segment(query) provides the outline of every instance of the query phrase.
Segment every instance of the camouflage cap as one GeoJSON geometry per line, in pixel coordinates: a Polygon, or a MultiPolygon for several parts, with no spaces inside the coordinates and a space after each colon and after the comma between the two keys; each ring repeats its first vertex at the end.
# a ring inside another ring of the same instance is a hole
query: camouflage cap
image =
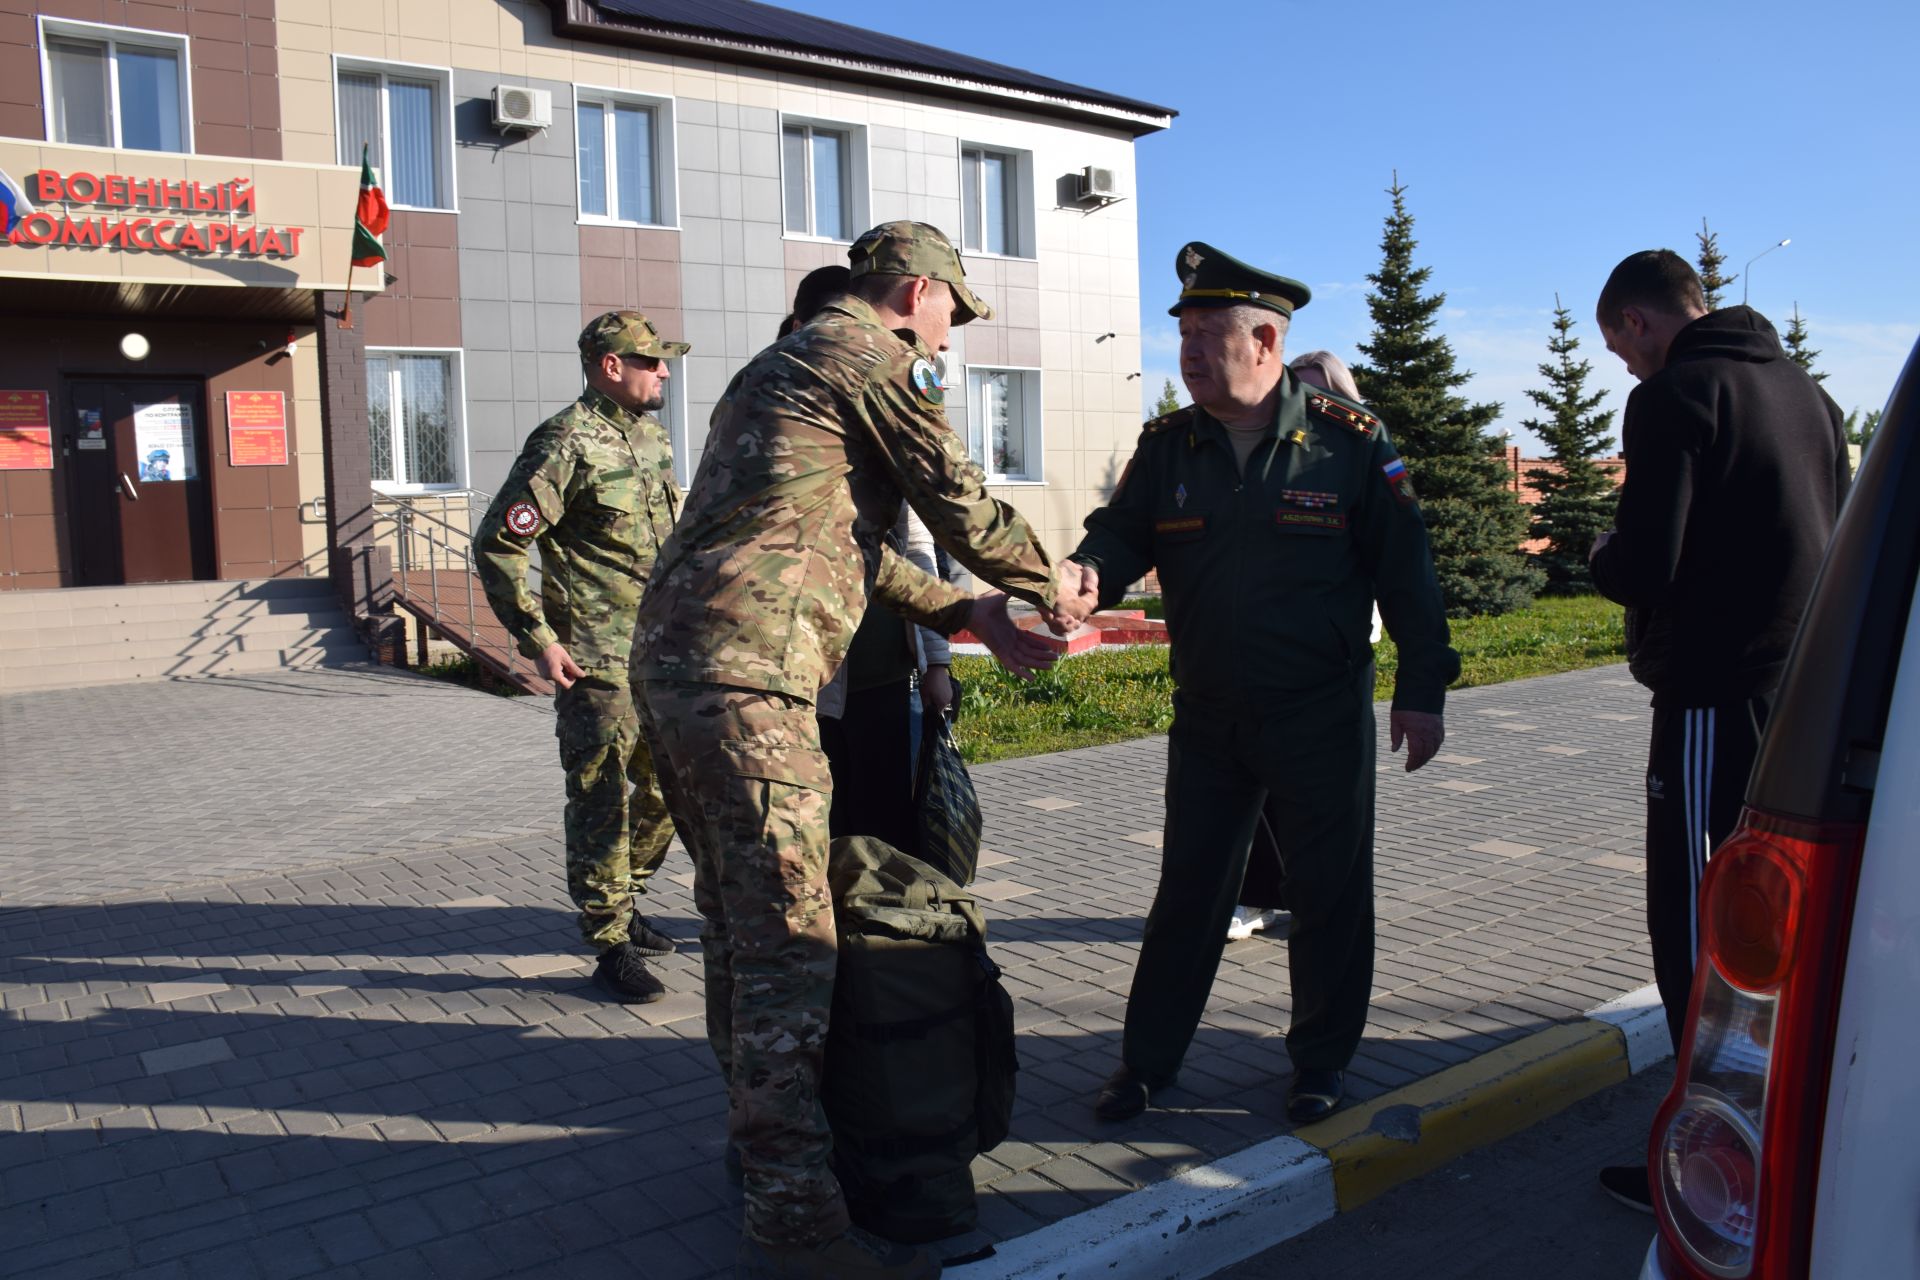
{"type": "Polygon", "coordinates": [[[1169,314],[1177,317],[1185,307],[1228,306],[1242,304],[1263,307],[1288,316],[1311,300],[1311,290],[1302,282],[1256,269],[1202,242],[1188,242],[1176,255],[1176,272],[1183,290],[1169,314]]]}
{"type": "Polygon", "coordinates": [[[862,234],[849,249],[850,275],[855,279],[871,274],[925,276],[949,284],[958,308],[954,324],[964,324],[976,319],[991,319],[993,309],[968,288],[960,257],[945,234],[930,224],[908,221],[895,221],[879,225],[862,234]]]}
{"type": "Polygon", "coordinates": [[[579,336],[578,344],[583,360],[593,360],[607,354],[634,354],[662,358],[683,356],[692,349],[689,343],[663,340],[643,312],[630,310],[603,313],[587,324],[579,336]]]}

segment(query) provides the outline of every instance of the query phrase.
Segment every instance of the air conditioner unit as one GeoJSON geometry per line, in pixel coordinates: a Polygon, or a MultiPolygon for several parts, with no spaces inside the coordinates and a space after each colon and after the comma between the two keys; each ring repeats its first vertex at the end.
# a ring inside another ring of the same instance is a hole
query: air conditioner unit
{"type": "Polygon", "coordinates": [[[493,126],[500,130],[539,130],[549,128],[552,122],[552,96],[550,91],[523,86],[499,85],[493,89],[493,126]]]}
{"type": "Polygon", "coordinates": [[[1108,168],[1089,166],[1082,170],[1078,183],[1078,195],[1081,200],[1109,202],[1123,198],[1115,171],[1108,168]]]}

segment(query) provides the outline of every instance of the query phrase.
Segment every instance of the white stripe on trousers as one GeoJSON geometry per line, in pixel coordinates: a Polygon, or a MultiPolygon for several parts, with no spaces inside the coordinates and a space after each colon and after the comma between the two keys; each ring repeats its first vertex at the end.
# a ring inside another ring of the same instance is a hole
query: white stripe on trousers
{"type": "Polygon", "coordinates": [[[1690,900],[1690,957],[1697,957],[1699,939],[1700,889],[1710,855],[1710,823],[1716,713],[1714,708],[1685,709],[1683,756],[1683,779],[1690,900]]]}

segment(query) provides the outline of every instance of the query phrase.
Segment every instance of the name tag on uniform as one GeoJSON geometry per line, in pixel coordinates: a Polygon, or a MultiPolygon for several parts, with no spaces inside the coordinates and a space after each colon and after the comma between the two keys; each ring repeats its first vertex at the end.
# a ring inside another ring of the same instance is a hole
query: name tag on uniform
{"type": "Polygon", "coordinates": [[[629,467],[600,473],[599,479],[604,482],[612,482],[627,479],[633,477],[635,473],[634,468],[629,467]]]}
{"type": "Polygon", "coordinates": [[[1154,528],[1155,533],[1161,535],[1173,535],[1199,533],[1205,530],[1207,519],[1203,516],[1156,520],[1154,528]]]}
{"type": "Polygon", "coordinates": [[[1299,527],[1334,531],[1347,529],[1347,518],[1344,513],[1320,511],[1305,511],[1281,509],[1275,512],[1275,522],[1282,526],[1299,527]]]}

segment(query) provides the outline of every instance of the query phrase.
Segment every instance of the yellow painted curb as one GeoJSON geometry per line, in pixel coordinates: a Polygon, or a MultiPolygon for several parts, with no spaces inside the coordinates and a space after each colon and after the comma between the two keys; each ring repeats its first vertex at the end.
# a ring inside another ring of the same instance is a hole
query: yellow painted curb
{"type": "Polygon", "coordinates": [[[1345,1212],[1466,1152],[1511,1135],[1630,1075],[1625,1036],[1617,1027],[1590,1018],[1579,1023],[1552,1027],[1301,1129],[1294,1136],[1323,1149],[1331,1159],[1338,1209],[1345,1212]]]}

